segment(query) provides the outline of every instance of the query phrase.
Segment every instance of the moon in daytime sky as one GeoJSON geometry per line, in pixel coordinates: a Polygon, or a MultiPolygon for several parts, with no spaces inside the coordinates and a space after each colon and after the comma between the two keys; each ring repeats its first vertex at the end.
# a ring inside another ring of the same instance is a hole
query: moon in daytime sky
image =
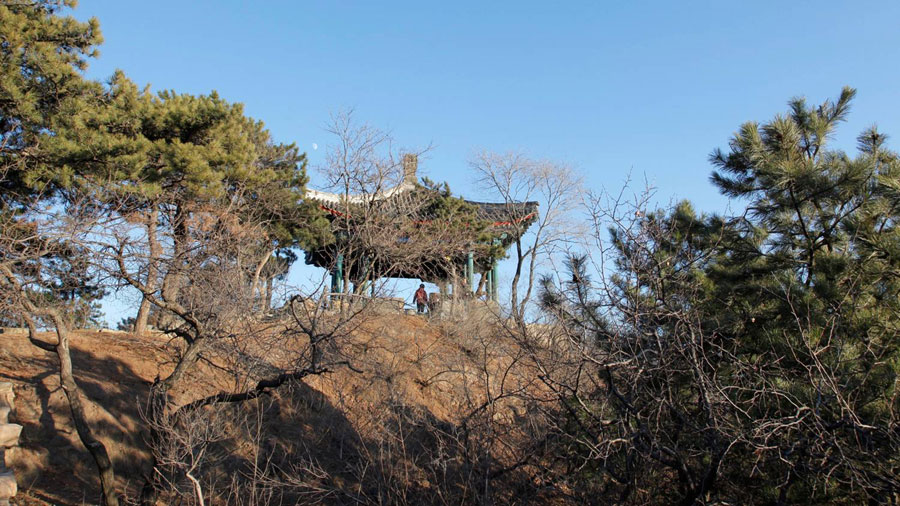
{"type": "Polygon", "coordinates": [[[316,143],[313,143],[312,145],[312,149],[315,150],[317,150],[318,146],[316,143]]]}

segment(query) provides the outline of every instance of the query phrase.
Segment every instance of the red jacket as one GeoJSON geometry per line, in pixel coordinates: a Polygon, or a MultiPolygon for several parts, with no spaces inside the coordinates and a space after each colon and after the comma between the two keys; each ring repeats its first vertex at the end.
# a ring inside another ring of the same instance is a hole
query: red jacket
{"type": "Polygon", "coordinates": [[[424,288],[419,288],[415,293],[415,294],[414,298],[416,303],[427,303],[428,299],[428,297],[427,293],[424,288]]]}

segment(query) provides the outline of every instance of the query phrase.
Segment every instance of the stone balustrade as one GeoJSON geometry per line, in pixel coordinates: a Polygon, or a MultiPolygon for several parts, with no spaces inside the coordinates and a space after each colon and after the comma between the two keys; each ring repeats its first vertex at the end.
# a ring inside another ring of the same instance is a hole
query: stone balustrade
{"type": "Polygon", "coordinates": [[[12,383],[0,382],[0,506],[9,506],[9,500],[17,494],[17,485],[14,472],[6,467],[6,453],[13,447],[17,446],[22,429],[22,425],[8,423],[9,414],[13,410],[15,396],[12,383]]]}

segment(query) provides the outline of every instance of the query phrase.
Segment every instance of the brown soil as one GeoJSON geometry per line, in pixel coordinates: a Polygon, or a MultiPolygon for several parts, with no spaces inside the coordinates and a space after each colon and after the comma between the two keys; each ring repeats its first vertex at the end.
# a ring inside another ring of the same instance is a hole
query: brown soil
{"type": "MultiPolygon", "coordinates": [[[[387,398],[422,411],[437,423],[456,423],[466,410],[481,402],[472,379],[487,362],[497,368],[505,360],[502,347],[469,341],[464,335],[449,336],[446,327],[415,316],[394,314],[373,318],[353,335],[351,361],[362,373],[343,368],[324,376],[310,378],[294,389],[313,406],[299,424],[294,418],[278,437],[299,438],[325,453],[318,458],[327,469],[331,452],[342,452],[346,438],[336,436],[335,431],[352,432],[357,439],[377,417],[377,408],[387,398]]],[[[23,332],[0,333],[0,380],[13,382],[16,395],[16,408],[11,420],[24,426],[20,446],[6,458],[16,472],[20,490],[14,502],[21,505],[67,504],[97,504],[100,489],[93,464],[72,426],[68,406],[59,385],[56,355],[35,347],[23,332]]],[[[91,424],[113,458],[123,492],[133,497],[147,471],[148,461],[142,433],[141,407],[154,380],[170,372],[178,346],[162,334],[139,336],[115,331],[79,331],[74,334],[71,344],[77,381],[91,402],[87,408],[91,424]]],[[[234,388],[234,380],[213,365],[203,364],[175,397],[183,402],[234,388]]],[[[529,381],[530,372],[522,369],[518,374],[520,384],[529,381]]]]}
{"type": "MultiPolygon", "coordinates": [[[[99,491],[96,469],[74,430],[68,405],[59,384],[58,363],[55,354],[40,349],[30,343],[23,332],[6,332],[0,336],[0,379],[13,382],[16,395],[15,411],[10,418],[24,427],[18,447],[6,457],[16,473],[20,491],[15,500],[19,504],[95,504],[99,491]]],[[[157,336],[136,337],[129,334],[114,332],[81,331],[74,334],[71,345],[77,382],[91,401],[86,408],[93,426],[110,451],[119,473],[139,475],[146,458],[140,435],[138,405],[146,396],[150,385],[166,361],[166,341],[157,336]]]]}

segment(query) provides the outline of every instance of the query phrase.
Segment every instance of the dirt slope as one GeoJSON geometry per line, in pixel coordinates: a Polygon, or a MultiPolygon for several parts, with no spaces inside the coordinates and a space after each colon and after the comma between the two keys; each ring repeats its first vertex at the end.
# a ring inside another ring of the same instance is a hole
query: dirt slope
{"type": "MultiPolygon", "coordinates": [[[[454,424],[483,399],[483,385],[497,381],[484,371],[488,368],[502,370],[509,361],[503,347],[472,338],[471,333],[459,332],[459,322],[449,325],[410,315],[386,315],[372,319],[354,333],[350,358],[357,372],[341,368],[327,375],[311,378],[282,394],[296,397],[304,413],[265,412],[277,422],[277,437],[316,450],[316,461],[327,471],[334,468],[330,478],[334,487],[346,486],[341,482],[355,478],[346,474],[345,447],[357,445],[377,429],[386,405],[421,411],[433,424],[454,424]]],[[[0,379],[13,382],[17,397],[13,419],[24,426],[20,446],[10,458],[19,480],[18,504],[95,504],[99,488],[93,464],[74,432],[65,398],[59,386],[55,356],[30,344],[23,332],[0,334],[0,379]]],[[[154,379],[170,372],[178,346],[162,335],[137,336],[113,331],[79,331],[71,339],[76,378],[91,401],[88,412],[93,426],[112,454],[123,491],[134,494],[148,469],[148,459],[141,432],[141,406],[154,379]]],[[[215,360],[208,360],[175,396],[182,402],[234,388],[234,380],[215,366],[215,360]]],[[[532,372],[517,366],[515,374],[507,374],[502,381],[525,385],[532,372]]],[[[421,487],[429,487],[428,480],[423,477],[421,487]]]]}

